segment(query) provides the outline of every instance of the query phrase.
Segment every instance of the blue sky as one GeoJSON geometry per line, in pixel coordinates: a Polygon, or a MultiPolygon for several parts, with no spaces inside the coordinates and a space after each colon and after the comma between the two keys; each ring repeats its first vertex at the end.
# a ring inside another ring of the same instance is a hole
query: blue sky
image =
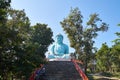
{"type": "MultiPolygon", "coordinates": [[[[60,21],[63,21],[64,18],[67,17],[70,11],[71,7],[73,8],[78,7],[82,14],[84,18],[83,21],[84,22],[83,26],[86,26],[85,23],[89,18],[89,15],[93,13],[97,13],[102,20],[108,24],[109,24],[109,30],[106,32],[100,32],[98,36],[95,40],[95,47],[100,48],[102,43],[107,42],[107,44],[110,48],[113,44],[111,41],[118,37],[113,33],[118,32],[120,32],[120,27],[117,26],[118,23],[120,23],[120,0],[12,0],[11,6],[15,9],[22,10],[24,9],[26,13],[26,14],[29,18],[31,23],[31,25],[35,25],[37,23],[43,23],[48,24],[48,25],[52,30],[54,34],[53,38],[59,33],[63,34],[64,38],[64,43],[68,44],[69,46],[69,38],[68,40],[67,36],[63,30],[60,24],[60,21]]],[[[70,52],[72,52],[75,50],[71,48],[70,47],[70,52]]]]}

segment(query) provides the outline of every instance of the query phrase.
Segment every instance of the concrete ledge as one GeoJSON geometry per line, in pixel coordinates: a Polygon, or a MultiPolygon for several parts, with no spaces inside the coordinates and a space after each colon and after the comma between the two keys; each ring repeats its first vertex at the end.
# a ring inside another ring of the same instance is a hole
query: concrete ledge
{"type": "Polygon", "coordinates": [[[59,58],[55,59],[49,59],[49,61],[71,61],[71,59],[66,59],[59,58]]]}

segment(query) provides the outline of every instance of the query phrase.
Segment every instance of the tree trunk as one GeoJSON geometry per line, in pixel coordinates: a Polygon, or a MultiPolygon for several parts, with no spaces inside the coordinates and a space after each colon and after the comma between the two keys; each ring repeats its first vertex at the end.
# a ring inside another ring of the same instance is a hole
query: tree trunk
{"type": "Polygon", "coordinates": [[[87,73],[87,66],[88,68],[87,61],[87,57],[85,60],[85,64],[84,71],[86,75],[87,73]]]}

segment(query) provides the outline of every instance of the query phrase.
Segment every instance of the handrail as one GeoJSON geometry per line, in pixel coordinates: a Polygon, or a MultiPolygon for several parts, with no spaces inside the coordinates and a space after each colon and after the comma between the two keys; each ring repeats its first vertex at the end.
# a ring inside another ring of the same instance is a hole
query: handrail
{"type": "Polygon", "coordinates": [[[81,69],[78,64],[77,65],[78,60],[72,60],[72,62],[73,62],[76,69],[79,73],[79,74],[82,78],[84,80],[90,80],[88,78],[81,69]]]}
{"type": "Polygon", "coordinates": [[[35,80],[36,72],[41,69],[42,69],[44,65],[42,64],[40,64],[40,68],[38,68],[33,72],[29,78],[29,80],[35,80]]]}

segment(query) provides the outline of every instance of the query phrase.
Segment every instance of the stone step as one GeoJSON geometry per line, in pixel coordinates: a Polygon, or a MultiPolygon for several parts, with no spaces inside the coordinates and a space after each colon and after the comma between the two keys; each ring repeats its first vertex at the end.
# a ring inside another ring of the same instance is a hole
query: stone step
{"type": "Polygon", "coordinates": [[[75,68],[74,64],[72,63],[74,62],[68,61],[49,61],[48,64],[47,64],[44,66],[46,70],[46,80],[82,80],[82,79],[79,74],[75,68]]]}

